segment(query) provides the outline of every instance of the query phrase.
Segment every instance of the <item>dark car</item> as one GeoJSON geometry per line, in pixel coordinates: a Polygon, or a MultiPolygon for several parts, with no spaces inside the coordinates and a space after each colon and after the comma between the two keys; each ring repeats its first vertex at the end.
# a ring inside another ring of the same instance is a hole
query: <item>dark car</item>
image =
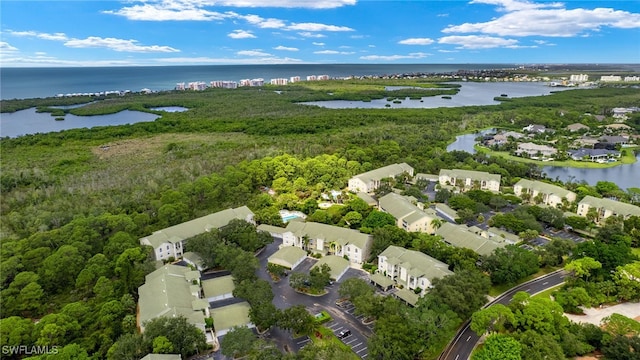
{"type": "Polygon", "coordinates": [[[343,330],[338,334],[338,338],[341,339],[345,338],[351,335],[351,330],[343,330]]]}

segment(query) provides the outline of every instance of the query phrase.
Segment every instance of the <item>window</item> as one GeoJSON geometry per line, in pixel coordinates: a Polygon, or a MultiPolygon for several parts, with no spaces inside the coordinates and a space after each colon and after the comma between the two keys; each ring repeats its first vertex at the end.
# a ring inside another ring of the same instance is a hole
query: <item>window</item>
{"type": "Polygon", "coordinates": [[[168,244],[166,248],[168,250],[170,250],[170,246],[168,244]]]}

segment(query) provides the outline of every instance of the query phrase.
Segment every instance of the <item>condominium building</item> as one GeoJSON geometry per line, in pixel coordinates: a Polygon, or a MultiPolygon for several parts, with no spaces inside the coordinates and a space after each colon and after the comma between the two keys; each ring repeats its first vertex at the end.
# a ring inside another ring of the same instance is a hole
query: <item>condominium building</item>
{"type": "Polygon", "coordinates": [[[436,230],[436,234],[442,237],[443,241],[453,246],[470,249],[481,255],[490,255],[495,249],[503,247],[512,243],[507,238],[500,236],[492,236],[488,232],[476,227],[468,227],[464,225],[455,225],[448,222],[443,222],[440,227],[436,230]]]}
{"type": "Polygon", "coordinates": [[[184,243],[187,239],[214,229],[218,229],[227,225],[231,220],[236,219],[243,220],[254,224],[253,213],[248,207],[243,206],[238,208],[225,210],[192,220],[157,231],[150,235],[140,239],[140,244],[154,247],[154,255],[156,260],[168,260],[170,257],[176,259],[182,256],[184,252],[184,243]]]}
{"type": "Polygon", "coordinates": [[[287,85],[289,80],[284,78],[273,78],[275,79],[271,79],[270,82],[271,85],[287,85]]]}
{"type": "Polygon", "coordinates": [[[514,192],[516,196],[523,197],[527,197],[529,201],[536,203],[541,203],[553,207],[557,207],[562,204],[563,200],[570,202],[574,202],[576,199],[576,194],[573,192],[559,186],[539,181],[522,179],[514,185],[514,192]]]}
{"type": "Polygon", "coordinates": [[[595,221],[600,222],[611,216],[621,216],[626,219],[632,216],[640,216],[640,207],[630,204],[604,198],[598,198],[591,196],[587,196],[578,203],[577,214],[580,216],[587,217],[589,213],[590,209],[595,209],[596,216],[595,221]]]}
{"type": "Polygon", "coordinates": [[[373,240],[371,235],[361,233],[357,230],[313,222],[292,221],[288,223],[283,236],[283,246],[295,246],[308,251],[325,255],[347,256],[350,262],[354,263],[361,264],[367,260],[370,253],[371,245],[373,240]]]}
{"type": "Polygon", "coordinates": [[[570,76],[570,81],[573,82],[584,82],[588,81],[588,75],[586,74],[576,74],[578,75],[573,74],[571,75],[570,76]]]}
{"type": "Polygon", "coordinates": [[[622,77],[621,76],[611,75],[607,75],[605,76],[601,76],[600,81],[603,82],[617,82],[622,81],[622,77]]]}
{"type": "Polygon", "coordinates": [[[455,169],[441,169],[439,176],[439,184],[442,186],[456,186],[460,191],[464,191],[474,189],[485,190],[499,192],[500,188],[501,175],[478,171],[455,169]]]}
{"type": "Polygon", "coordinates": [[[398,227],[410,232],[423,232],[431,234],[435,233],[435,228],[442,220],[438,217],[433,209],[423,209],[418,206],[413,204],[408,198],[392,192],[384,196],[379,199],[379,209],[390,214],[396,219],[398,227]]]}
{"type": "Polygon", "coordinates": [[[394,164],[356,175],[348,180],[348,187],[349,191],[356,193],[358,192],[371,193],[379,187],[382,179],[389,178],[393,178],[406,172],[409,176],[413,177],[414,169],[406,163],[401,163],[399,164],[394,164]]]}
{"type": "Polygon", "coordinates": [[[410,250],[400,247],[391,245],[378,256],[378,265],[377,274],[370,277],[372,281],[383,287],[390,282],[384,278],[391,280],[394,284],[401,285],[411,290],[417,289],[421,289],[423,293],[430,288],[433,280],[437,278],[441,278],[454,273],[448,269],[448,265],[421,252],[410,250]]]}

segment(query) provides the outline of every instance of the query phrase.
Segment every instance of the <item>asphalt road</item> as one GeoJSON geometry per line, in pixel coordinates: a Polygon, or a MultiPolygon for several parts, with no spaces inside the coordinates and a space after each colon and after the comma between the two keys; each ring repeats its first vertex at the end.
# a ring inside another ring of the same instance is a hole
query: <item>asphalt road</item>
{"type": "MultiPolygon", "coordinates": [[[[486,307],[495,304],[500,304],[507,305],[512,299],[514,294],[520,291],[525,291],[532,295],[546,290],[552,287],[563,283],[567,273],[562,270],[559,270],[528,282],[517,286],[507,291],[485,306],[486,307]]],[[[469,359],[473,350],[477,344],[480,337],[470,329],[470,321],[467,321],[462,327],[456,335],[454,339],[440,356],[438,360],[465,360],[469,359]]]]}

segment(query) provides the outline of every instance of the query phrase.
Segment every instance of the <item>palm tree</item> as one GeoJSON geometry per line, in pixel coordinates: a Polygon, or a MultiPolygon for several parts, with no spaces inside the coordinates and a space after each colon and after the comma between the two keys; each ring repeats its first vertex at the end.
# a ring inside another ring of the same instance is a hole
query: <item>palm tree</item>
{"type": "Polygon", "coordinates": [[[309,236],[307,235],[303,235],[302,238],[303,250],[308,251],[308,247],[310,240],[309,236]]]}
{"type": "Polygon", "coordinates": [[[442,220],[438,218],[435,218],[431,221],[430,225],[433,227],[434,231],[435,231],[441,227],[443,222],[442,221],[442,220]]]}

